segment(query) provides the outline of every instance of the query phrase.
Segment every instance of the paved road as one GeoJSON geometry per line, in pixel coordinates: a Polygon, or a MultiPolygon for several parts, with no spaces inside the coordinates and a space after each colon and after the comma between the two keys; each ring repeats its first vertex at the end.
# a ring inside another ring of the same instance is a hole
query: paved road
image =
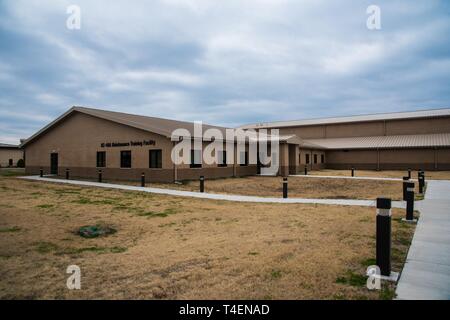
{"type": "Polygon", "coordinates": [[[397,288],[397,299],[441,299],[446,300],[450,299],[450,181],[429,180],[428,182],[425,200],[420,203],[417,208],[420,210],[420,217],[407,258],[406,263],[402,272],[397,288]]]}
{"type": "MultiPolygon", "coordinates": [[[[23,179],[34,180],[75,185],[79,185],[126,190],[178,196],[190,197],[217,200],[233,201],[240,202],[274,203],[293,203],[316,204],[339,205],[362,206],[376,206],[375,200],[362,200],[340,199],[318,199],[296,198],[289,198],[285,199],[281,198],[249,196],[222,194],[204,193],[178,190],[158,188],[133,186],[85,181],[50,178],[35,176],[24,176],[23,179]]],[[[396,208],[404,208],[404,203],[400,201],[393,201],[392,206],[396,208]]]]}

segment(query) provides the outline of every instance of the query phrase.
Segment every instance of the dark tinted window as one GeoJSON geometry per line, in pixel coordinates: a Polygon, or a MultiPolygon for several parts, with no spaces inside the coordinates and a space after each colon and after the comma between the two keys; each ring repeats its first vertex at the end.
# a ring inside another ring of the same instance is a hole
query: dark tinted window
{"type": "Polygon", "coordinates": [[[246,150],[245,152],[241,152],[240,155],[240,166],[248,166],[248,153],[246,150]]]}
{"type": "Polygon", "coordinates": [[[149,167],[152,168],[162,168],[162,150],[150,150],[149,153],[149,167]]]}
{"type": "Polygon", "coordinates": [[[201,150],[193,150],[192,148],[191,153],[191,162],[190,167],[193,168],[200,168],[202,167],[201,154],[201,150]]]}
{"type": "Polygon", "coordinates": [[[121,168],[131,168],[131,151],[121,151],[121,168]]]}
{"type": "Polygon", "coordinates": [[[221,167],[225,167],[227,166],[226,159],[226,151],[218,151],[218,157],[217,162],[218,160],[218,166],[221,167]]]}
{"type": "Polygon", "coordinates": [[[106,152],[102,151],[103,152],[97,152],[97,167],[106,167],[106,152]]]}

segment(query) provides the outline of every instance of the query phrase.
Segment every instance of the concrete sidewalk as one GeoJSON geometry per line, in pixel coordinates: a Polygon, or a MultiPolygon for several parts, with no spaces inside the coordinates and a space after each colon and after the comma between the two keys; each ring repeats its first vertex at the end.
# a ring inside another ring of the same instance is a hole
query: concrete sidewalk
{"type": "MultiPolygon", "coordinates": [[[[74,185],[86,186],[106,188],[145,192],[168,195],[198,198],[216,200],[220,200],[242,202],[271,203],[292,203],[315,204],[338,205],[361,206],[375,206],[375,200],[362,200],[340,199],[319,199],[297,198],[289,198],[285,199],[281,198],[266,197],[234,195],[222,194],[204,193],[188,191],[168,189],[147,187],[143,187],[105,183],[75,180],[69,180],[36,176],[23,176],[22,179],[41,181],[74,185]]],[[[393,201],[392,206],[396,208],[404,208],[405,206],[403,202],[399,201],[393,201]]]]}
{"type": "Polygon", "coordinates": [[[397,289],[397,299],[441,299],[446,300],[450,299],[450,181],[429,180],[427,186],[425,199],[416,207],[420,212],[420,217],[407,258],[405,265],[401,274],[397,289]]]}
{"type": "MultiPolygon", "coordinates": [[[[320,178],[339,179],[343,179],[364,180],[368,180],[389,181],[403,181],[403,179],[401,178],[395,178],[377,177],[373,177],[353,176],[355,177],[349,176],[335,176],[315,175],[304,175],[298,174],[300,175],[290,175],[288,176],[294,177],[315,178],[320,178]]],[[[411,179],[411,181],[417,181],[417,179],[411,179]]]]}

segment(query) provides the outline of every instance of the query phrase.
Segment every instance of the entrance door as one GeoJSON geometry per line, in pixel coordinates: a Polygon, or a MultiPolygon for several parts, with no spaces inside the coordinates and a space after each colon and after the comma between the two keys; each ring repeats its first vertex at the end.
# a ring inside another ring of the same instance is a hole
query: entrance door
{"type": "Polygon", "coordinates": [[[51,171],[50,169],[51,174],[55,174],[55,176],[58,172],[58,153],[51,153],[50,159],[51,169],[50,167],[51,171]]]}
{"type": "Polygon", "coordinates": [[[297,174],[298,162],[298,157],[296,156],[297,152],[296,153],[298,146],[299,145],[289,144],[289,174],[297,174]]]}

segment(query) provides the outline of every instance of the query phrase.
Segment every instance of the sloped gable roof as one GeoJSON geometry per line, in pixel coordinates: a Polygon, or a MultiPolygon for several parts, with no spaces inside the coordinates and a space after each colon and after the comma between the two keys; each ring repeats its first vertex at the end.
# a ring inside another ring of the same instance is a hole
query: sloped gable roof
{"type": "Polygon", "coordinates": [[[423,118],[450,117],[450,108],[444,108],[442,109],[434,109],[414,111],[385,113],[371,114],[338,117],[322,118],[285,121],[264,122],[244,125],[240,128],[248,129],[253,128],[253,129],[264,128],[279,128],[288,127],[305,126],[318,125],[337,124],[361,122],[365,122],[389,120],[416,119],[423,118]]]}
{"type": "Polygon", "coordinates": [[[441,147],[450,147],[450,133],[440,133],[438,134],[427,134],[405,135],[379,136],[357,137],[335,138],[312,139],[308,139],[305,141],[321,146],[326,149],[377,149],[400,148],[409,148],[420,147],[424,148],[441,147]]]}
{"type": "MultiPolygon", "coordinates": [[[[90,108],[84,107],[74,106],[66,112],[33,135],[24,141],[21,146],[24,146],[38,137],[75,112],[79,112],[85,114],[117,123],[154,133],[170,138],[174,130],[181,128],[188,130],[192,137],[194,132],[194,123],[146,116],[136,115],[126,113],[111,111],[90,108]]],[[[203,131],[212,128],[217,129],[222,132],[225,138],[225,127],[215,126],[207,124],[203,124],[203,131]]]]}

